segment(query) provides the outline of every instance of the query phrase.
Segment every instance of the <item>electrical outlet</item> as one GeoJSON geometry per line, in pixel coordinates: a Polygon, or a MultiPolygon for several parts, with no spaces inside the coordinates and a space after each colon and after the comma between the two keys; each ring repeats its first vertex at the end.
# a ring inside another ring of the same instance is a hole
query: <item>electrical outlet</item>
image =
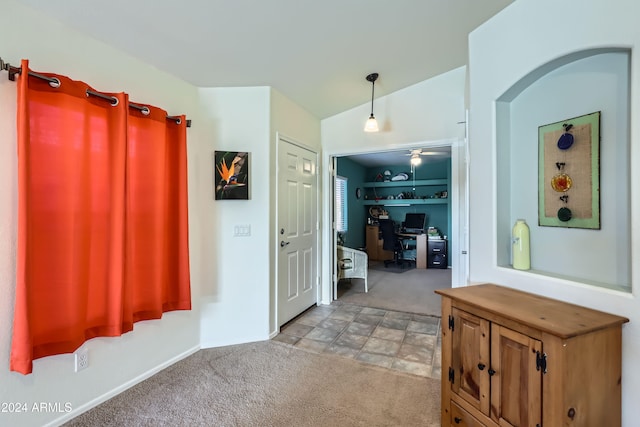
{"type": "Polygon", "coordinates": [[[87,368],[89,364],[89,359],[88,350],[89,349],[86,348],[78,350],[74,355],[75,357],[75,372],[78,372],[82,370],[87,368]]]}

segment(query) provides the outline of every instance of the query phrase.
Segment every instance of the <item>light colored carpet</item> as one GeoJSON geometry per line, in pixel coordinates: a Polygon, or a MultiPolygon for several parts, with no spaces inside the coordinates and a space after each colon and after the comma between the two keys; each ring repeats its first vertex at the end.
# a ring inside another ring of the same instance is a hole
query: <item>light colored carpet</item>
{"type": "Polygon", "coordinates": [[[311,353],[273,340],[254,343],[202,350],[172,366],[69,422],[64,426],[262,426],[435,426],[440,426],[440,381],[399,373],[333,355],[311,353]]]}
{"type": "Polygon", "coordinates": [[[411,270],[415,268],[415,264],[407,264],[409,263],[402,264],[398,264],[392,263],[386,266],[382,263],[375,263],[369,265],[369,269],[382,271],[392,273],[404,273],[411,270]]]}
{"type": "Polygon", "coordinates": [[[362,279],[341,280],[338,286],[338,301],[369,307],[435,316],[441,316],[441,297],[433,292],[437,289],[451,288],[451,269],[411,269],[401,274],[390,272],[385,272],[383,268],[369,268],[368,275],[368,282],[369,292],[365,293],[362,279]]]}

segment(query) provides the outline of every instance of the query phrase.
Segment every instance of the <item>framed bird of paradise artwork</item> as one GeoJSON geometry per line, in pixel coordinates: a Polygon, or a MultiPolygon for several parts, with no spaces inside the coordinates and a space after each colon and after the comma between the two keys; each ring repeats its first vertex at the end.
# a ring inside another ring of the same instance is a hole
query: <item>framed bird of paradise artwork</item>
{"type": "Polygon", "coordinates": [[[225,200],[229,199],[244,200],[249,200],[249,152],[215,151],[214,158],[214,178],[215,200],[225,200]]]}

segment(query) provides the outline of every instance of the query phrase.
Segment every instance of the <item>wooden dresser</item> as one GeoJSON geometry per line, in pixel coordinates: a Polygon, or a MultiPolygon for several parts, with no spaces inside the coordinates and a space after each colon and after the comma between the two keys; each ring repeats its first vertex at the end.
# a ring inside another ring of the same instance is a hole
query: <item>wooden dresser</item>
{"type": "Polygon", "coordinates": [[[622,325],[629,320],[625,318],[492,284],[485,284],[437,291],[442,298],[442,426],[518,426],[537,427],[574,426],[615,427],[621,425],[621,355],[622,325]]]}

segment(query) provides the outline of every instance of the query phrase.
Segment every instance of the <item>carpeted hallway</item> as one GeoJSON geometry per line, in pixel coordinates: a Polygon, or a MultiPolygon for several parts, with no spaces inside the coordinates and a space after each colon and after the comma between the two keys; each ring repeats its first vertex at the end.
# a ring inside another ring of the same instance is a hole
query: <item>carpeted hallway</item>
{"type": "Polygon", "coordinates": [[[371,427],[396,426],[436,427],[440,425],[440,381],[392,371],[334,355],[314,353],[272,340],[246,344],[201,350],[131,388],[110,400],[68,422],[65,426],[125,427],[136,426],[188,427],[201,426],[255,427],[354,426],[371,427]]]}
{"type": "Polygon", "coordinates": [[[408,270],[401,273],[369,269],[369,292],[365,294],[360,278],[342,282],[338,286],[339,298],[333,305],[312,308],[286,325],[274,340],[201,350],[70,421],[64,426],[241,426],[279,427],[298,426],[408,426],[434,427],[440,425],[440,336],[439,329],[440,301],[433,289],[451,287],[450,270],[408,270]]]}

